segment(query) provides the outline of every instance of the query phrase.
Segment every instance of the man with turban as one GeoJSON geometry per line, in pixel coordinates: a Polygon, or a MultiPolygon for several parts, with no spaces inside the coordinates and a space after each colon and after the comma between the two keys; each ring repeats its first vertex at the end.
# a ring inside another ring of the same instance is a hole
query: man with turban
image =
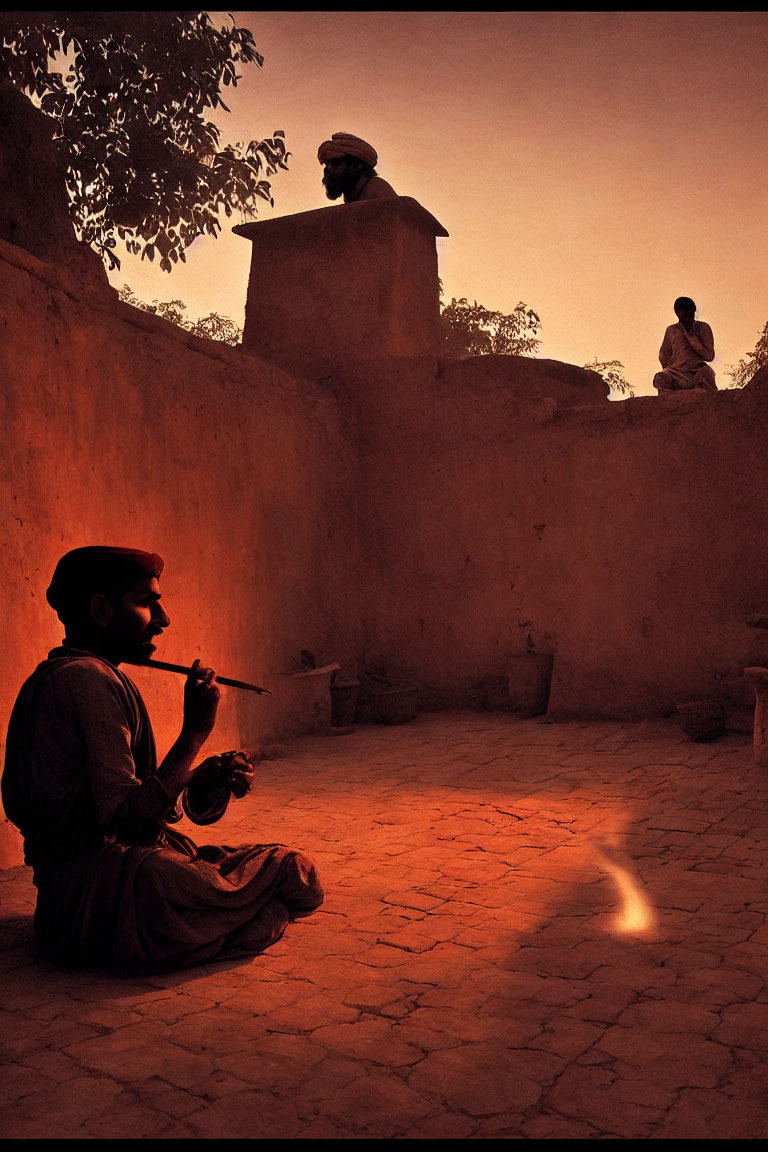
{"type": "Polygon", "coordinates": [[[139,692],[119,665],[145,662],[155,650],[154,641],[170,623],[158,587],[164,561],[156,554],[126,548],[88,547],[69,551],[56,566],[46,597],[65,626],[65,637],[22,685],[9,722],[2,795],[6,813],[24,836],[25,861],[32,867],[37,894],[34,928],[43,953],[55,963],[128,972],[162,971],[214,960],[257,954],[280,938],[288,922],[317,908],[324,898],[314,866],[302,853],[278,844],[201,847],[172,827],[184,813],[196,824],[207,825],[221,818],[232,796],[242,797],[250,790],[254,768],[244,750],[196,760],[215,723],[219,697],[214,671],[195,660],[184,687],[183,719],[179,736],[158,767],[150,719],[139,692]]]}
{"type": "Polygon", "coordinates": [[[698,389],[717,391],[716,375],[707,362],[714,360],[715,354],[713,334],[709,324],[695,319],[696,306],[692,298],[680,297],[675,302],[673,307],[679,323],[667,327],[659,353],[659,360],[663,370],[653,378],[653,387],[661,393],[668,391],[698,389]]]}
{"type": "Polygon", "coordinates": [[[318,160],[324,168],[323,183],[328,199],[337,200],[342,194],[345,203],[376,199],[389,199],[397,195],[389,183],[377,175],[375,169],[378,159],[377,151],[364,140],[347,133],[334,133],[330,139],[322,143],[318,150],[318,160]]]}

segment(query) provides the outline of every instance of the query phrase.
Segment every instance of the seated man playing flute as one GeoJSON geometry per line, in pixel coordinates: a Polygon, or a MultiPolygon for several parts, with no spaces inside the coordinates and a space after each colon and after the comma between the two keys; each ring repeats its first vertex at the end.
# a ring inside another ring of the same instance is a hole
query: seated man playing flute
{"type": "Polygon", "coordinates": [[[300,852],[279,844],[201,847],[172,827],[184,812],[194,824],[207,825],[221,818],[232,796],[243,797],[251,788],[254,768],[246,752],[237,751],[195,762],[215,723],[219,694],[214,671],[195,661],[185,683],[181,734],[158,766],[151,723],[139,692],[119,665],[148,661],[157,638],[171,622],[161,602],[159,579],[164,561],[155,554],[122,548],[87,547],[68,552],[57,565],[46,597],[65,626],[65,639],[22,685],[10,719],[2,791],[6,813],[24,836],[25,861],[33,868],[37,897],[33,927],[45,957],[62,964],[138,973],[180,968],[213,960],[257,954],[279,939],[289,922],[318,908],[324,897],[314,865],[300,852]]]}

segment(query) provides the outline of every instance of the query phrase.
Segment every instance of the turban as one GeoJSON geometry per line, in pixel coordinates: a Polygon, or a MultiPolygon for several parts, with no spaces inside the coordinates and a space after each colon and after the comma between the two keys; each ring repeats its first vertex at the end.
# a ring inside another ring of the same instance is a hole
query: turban
{"type": "Polygon", "coordinates": [[[94,593],[123,594],[145,579],[160,577],[165,562],[159,555],[129,548],[89,546],[75,549],[65,554],[58,562],[46,594],[47,601],[62,619],[84,613],[94,593]]]}
{"type": "Polygon", "coordinates": [[[351,156],[359,159],[371,167],[375,167],[378,160],[378,155],[375,149],[365,141],[353,135],[345,133],[334,133],[330,139],[322,143],[318,150],[318,160],[323,165],[332,160],[346,156],[351,156]]]}

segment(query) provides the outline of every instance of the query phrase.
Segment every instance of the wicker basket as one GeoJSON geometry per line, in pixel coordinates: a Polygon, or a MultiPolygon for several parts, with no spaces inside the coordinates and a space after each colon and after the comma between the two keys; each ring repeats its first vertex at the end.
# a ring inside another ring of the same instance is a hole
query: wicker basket
{"type": "Polygon", "coordinates": [[[379,723],[398,724],[409,722],[415,718],[418,699],[418,686],[411,683],[401,682],[371,681],[367,686],[367,696],[372,720],[379,723]]]}
{"type": "Polygon", "coordinates": [[[709,700],[699,701],[677,704],[677,711],[682,729],[691,741],[704,742],[716,739],[723,733],[725,726],[725,710],[722,702],[709,700]]]}

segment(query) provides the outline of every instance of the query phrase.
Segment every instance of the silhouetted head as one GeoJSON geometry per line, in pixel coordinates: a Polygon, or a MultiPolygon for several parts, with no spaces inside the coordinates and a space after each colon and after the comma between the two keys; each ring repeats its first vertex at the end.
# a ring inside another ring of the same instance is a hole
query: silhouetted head
{"type": "Polygon", "coordinates": [[[325,169],[322,181],[329,199],[335,200],[344,194],[352,191],[363,176],[370,178],[376,175],[375,167],[378,160],[378,155],[375,149],[365,141],[348,133],[334,133],[330,139],[322,143],[318,150],[318,159],[325,169]]]}
{"type": "Polygon", "coordinates": [[[102,546],[88,546],[70,551],[60,558],[45,596],[65,626],[66,643],[103,654],[114,663],[149,658],[154,650],[153,640],[171,621],[160,603],[159,578],[165,564],[159,555],[134,549],[102,546]]]}
{"type": "Polygon", "coordinates": [[[696,310],[696,306],[694,301],[687,297],[678,297],[674,304],[674,311],[680,321],[685,327],[689,327],[695,318],[696,310]]]}

